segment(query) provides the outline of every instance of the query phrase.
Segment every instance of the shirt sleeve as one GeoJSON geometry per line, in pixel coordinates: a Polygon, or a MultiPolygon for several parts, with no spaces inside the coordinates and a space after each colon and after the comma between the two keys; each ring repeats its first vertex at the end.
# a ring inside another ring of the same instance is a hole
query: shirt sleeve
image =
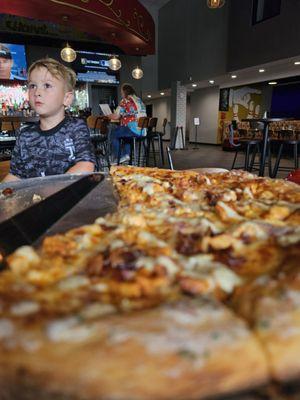
{"type": "Polygon", "coordinates": [[[75,146],[75,163],[82,161],[87,161],[91,162],[95,164],[95,157],[90,137],[90,133],[88,128],[85,122],[79,119],[75,130],[74,131],[74,138],[73,138],[75,146]]]}
{"type": "Polygon", "coordinates": [[[20,178],[26,178],[25,174],[24,163],[22,159],[21,151],[22,141],[19,129],[16,133],[16,142],[13,150],[12,153],[10,164],[10,173],[20,178]]]}

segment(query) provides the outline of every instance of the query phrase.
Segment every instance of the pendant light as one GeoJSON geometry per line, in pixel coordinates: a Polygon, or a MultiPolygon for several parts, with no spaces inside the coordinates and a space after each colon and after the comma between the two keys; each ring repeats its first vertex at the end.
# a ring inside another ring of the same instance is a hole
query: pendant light
{"type": "Polygon", "coordinates": [[[74,61],[76,59],[77,55],[75,50],[67,43],[65,47],[61,50],[60,57],[61,55],[62,60],[69,63],[74,61]]]}
{"type": "Polygon", "coordinates": [[[132,70],[132,75],[134,79],[141,79],[143,76],[143,70],[137,66],[137,67],[132,70]]]}
{"type": "Polygon", "coordinates": [[[207,5],[208,7],[213,9],[220,8],[225,5],[225,0],[207,0],[207,5]]]}
{"type": "Polygon", "coordinates": [[[116,71],[120,69],[122,65],[121,62],[117,56],[113,55],[108,61],[109,68],[114,71],[116,71]]]}

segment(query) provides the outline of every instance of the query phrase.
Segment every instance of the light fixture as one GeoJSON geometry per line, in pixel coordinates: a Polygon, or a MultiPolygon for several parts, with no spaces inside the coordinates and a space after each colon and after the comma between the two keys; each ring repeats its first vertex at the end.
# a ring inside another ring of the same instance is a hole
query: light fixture
{"type": "Polygon", "coordinates": [[[160,95],[163,96],[166,94],[164,92],[160,92],[160,95]]]}
{"type": "Polygon", "coordinates": [[[121,62],[117,56],[113,55],[108,61],[108,65],[111,70],[116,71],[120,69],[122,65],[121,62]]]}
{"type": "Polygon", "coordinates": [[[214,84],[215,83],[214,80],[209,80],[209,81],[210,84],[214,84]]]}
{"type": "Polygon", "coordinates": [[[297,61],[293,63],[296,65],[300,65],[300,61],[297,61]]]}
{"type": "Polygon", "coordinates": [[[151,98],[151,95],[147,95],[148,98],[151,98]]]}
{"type": "Polygon", "coordinates": [[[134,79],[141,79],[143,77],[143,73],[142,69],[137,66],[137,67],[132,70],[132,75],[134,79]]]}
{"type": "Polygon", "coordinates": [[[60,55],[63,61],[68,62],[68,63],[72,62],[76,59],[77,55],[75,50],[67,43],[65,47],[61,50],[60,55]]]}
{"type": "Polygon", "coordinates": [[[275,85],[278,83],[275,81],[271,81],[267,83],[270,85],[275,85]]]}
{"type": "Polygon", "coordinates": [[[237,77],[237,75],[231,75],[232,80],[233,79],[236,79],[237,77]]]}
{"type": "Polygon", "coordinates": [[[192,83],[192,87],[197,87],[197,84],[194,83],[193,85],[192,83]]]}
{"type": "Polygon", "coordinates": [[[265,72],[265,69],[259,69],[259,73],[261,73],[265,72]]]}
{"type": "Polygon", "coordinates": [[[207,5],[208,7],[213,9],[220,8],[225,5],[225,0],[207,0],[207,5]]]}

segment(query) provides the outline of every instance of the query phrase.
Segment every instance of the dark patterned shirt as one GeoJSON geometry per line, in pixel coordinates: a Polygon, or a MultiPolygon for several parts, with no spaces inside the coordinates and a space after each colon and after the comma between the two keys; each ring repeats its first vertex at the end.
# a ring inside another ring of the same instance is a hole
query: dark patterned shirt
{"type": "Polygon", "coordinates": [[[43,131],[39,128],[39,123],[22,127],[17,136],[15,148],[14,148],[10,165],[10,173],[23,179],[41,176],[63,174],[70,168],[80,161],[84,161],[95,162],[95,159],[90,140],[90,134],[87,126],[83,120],[67,117],[55,127],[49,130],[43,131]]]}

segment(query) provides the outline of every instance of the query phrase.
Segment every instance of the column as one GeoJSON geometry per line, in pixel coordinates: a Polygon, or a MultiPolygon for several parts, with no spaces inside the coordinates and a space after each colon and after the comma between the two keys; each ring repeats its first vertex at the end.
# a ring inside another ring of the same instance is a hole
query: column
{"type": "Polygon", "coordinates": [[[182,143],[181,135],[179,133],[175,144],[175,148],[179,149],[184,147],[185,145],[186,118],[186,112],[187,92],[185,87],[181,85],[179,81],[175,81],[177,82],[172,82],[171,87],[171,141],[175,133],[175,128],[179,126],[179,127],[183,126],[184,143],[182,143]]]}

